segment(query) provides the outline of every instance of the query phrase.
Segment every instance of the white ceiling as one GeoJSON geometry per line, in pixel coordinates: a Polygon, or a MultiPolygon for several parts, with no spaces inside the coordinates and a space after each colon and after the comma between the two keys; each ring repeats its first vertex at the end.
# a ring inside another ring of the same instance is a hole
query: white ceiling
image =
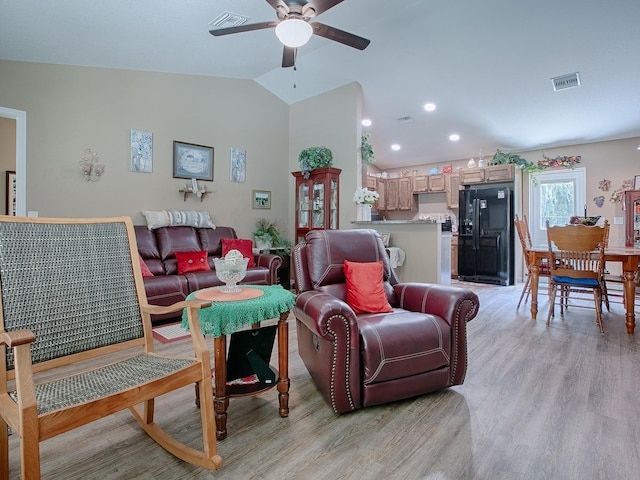
{"type": "Polygon", "coordinates": [[[320,15],[316,20],[372,40],[364,52],[316,36],[298,51],[297,70],[281,68],[282,48],[272,29],[216,37],[210,36],[208,23],[224,10],[251,17],[248,23],[276,20],[275,12],[265,0],[135,0],[55,0],[0,0],[0,59],[253,79],[290,104],[356,80],[364,88],[364,115],[373,120],[370,130],[379,168],[388,168],[467,158],[482,152],[488,157],[497,149],[520,152],[559,146],[640,136],[640,0],[518,0],[346,0],[320,15]],[[549,78],[579,71],[582,86],[555,93],[549,78]],[[437,111],[428,114],[421,108],[428,100],[437,103],[437,111]],[[402,126],[396,118],[411,116],[414,122],[402,126]],[[450,133],[458,133],[462,138],[456,143],[447,140],[450,133]],[[391,142],[403,146],[399,153],[390,151],[391,142]]]}

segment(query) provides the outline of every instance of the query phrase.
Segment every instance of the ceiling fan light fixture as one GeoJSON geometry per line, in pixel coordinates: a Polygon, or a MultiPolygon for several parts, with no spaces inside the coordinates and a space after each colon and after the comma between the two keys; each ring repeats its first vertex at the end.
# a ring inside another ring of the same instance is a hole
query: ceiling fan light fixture
{"type": "Polygon", "coordinates": [[[297,48],[307,44],[313,33],[313,29],[309,23],[301,19],[291,18],[282,21],[276,26],[275,31],[277,38],[286,46],[292,48],[297,48]]]}

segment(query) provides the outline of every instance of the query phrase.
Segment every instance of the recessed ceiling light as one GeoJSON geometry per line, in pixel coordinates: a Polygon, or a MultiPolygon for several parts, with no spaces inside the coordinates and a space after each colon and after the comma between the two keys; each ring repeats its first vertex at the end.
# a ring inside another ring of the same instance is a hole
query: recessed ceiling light
{"type": "Polygon", "coordinates": [[[401,148],[402,147],[398,144],[392,144],[391,147],[391,149],[395,151],[399,151],[401,148]]]}
{"type": "Polygon", "coordinates": [[[460,135],[456,134],[451,134],[449,137],[450,141],[458,141],[460,139],[460,135]]]}
{"type": "Polygon", "coordinates": [[[435,110],[436,109],[436,105],[435,104],[430,102],[431,103],[426,103],[424,106],[425,111],[431,112],[435,110]]]}
{"type": "Polygon", "coordinates": [[[367,127],[372,125],[372,121],[369,119],[363,119],[361,122],[362,125],[367,127]]]}

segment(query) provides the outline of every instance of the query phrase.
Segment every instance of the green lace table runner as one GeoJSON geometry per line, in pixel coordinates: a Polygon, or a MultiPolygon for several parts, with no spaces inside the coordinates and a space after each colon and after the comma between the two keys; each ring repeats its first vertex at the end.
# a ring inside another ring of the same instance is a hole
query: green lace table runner
{"type": "MultiPolygon", "coordinates": [[[[268,319],[279,318],[280,314],[290,311],[295,304],[295,295],[279,285],[266,286],[250,285],[251,288],[263,290],[265,295],[251,299],[225,302],[213,301],[211,307],[201,309],[199,316],[202,332],[207,335],[220,336],[230,334],[243,328],[268,319]]],[[[188,328],[186,309],[182,316],[182,328],[188,328]]],[[[195,291],[187,296],[187,300],[195,299],[195,291]]],[[[248,288],[249,285],[241,285],[248,288]]]]}

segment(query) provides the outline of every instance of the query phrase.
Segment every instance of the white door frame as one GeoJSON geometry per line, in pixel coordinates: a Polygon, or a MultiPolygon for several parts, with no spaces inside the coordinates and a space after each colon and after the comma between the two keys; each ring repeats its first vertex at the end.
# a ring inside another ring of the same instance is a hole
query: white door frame
{"type": "Polygon", "coordinates": [[[26,112],[8,108],[0,107],[0,116],[16,120],[16,211],[16,215],[21,216],[26,216],[26,112]]]}

